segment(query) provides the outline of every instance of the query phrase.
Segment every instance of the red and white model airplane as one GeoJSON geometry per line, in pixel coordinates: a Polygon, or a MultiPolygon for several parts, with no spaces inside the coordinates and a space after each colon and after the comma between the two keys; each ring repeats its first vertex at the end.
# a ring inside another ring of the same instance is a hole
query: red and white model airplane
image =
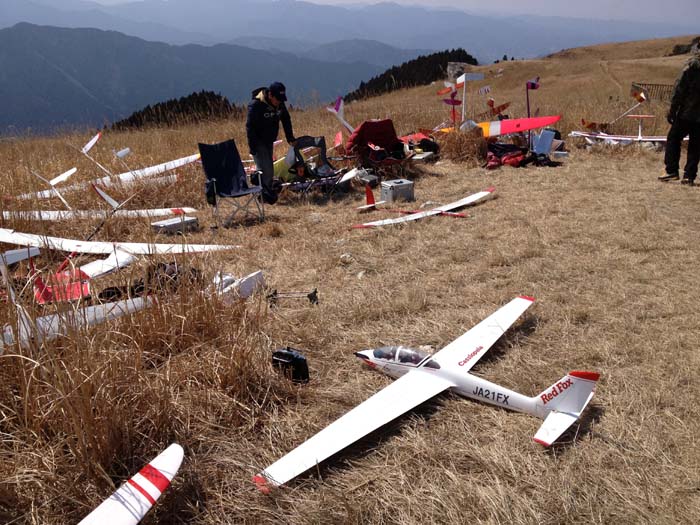
{"type": "Polygon", "coordinates": [[[514,299],[460,337],[433,355],[402,347],[387,347],[355,353],[366,365],[399,379],[383,389],[255,476],[253,480],[261,491],[267,493],[272,487],[284,484],[368,434],[442,392],[452,390],[461,395],[500,407],[526,413],[544,419],[533,440],[547,447],[557,439],[577,420],[592,398],[599,374],[594,372],[572,371],[536,396],[529,397],[467,373],[533,302],[533,298],[523,296],[514,299]]]}

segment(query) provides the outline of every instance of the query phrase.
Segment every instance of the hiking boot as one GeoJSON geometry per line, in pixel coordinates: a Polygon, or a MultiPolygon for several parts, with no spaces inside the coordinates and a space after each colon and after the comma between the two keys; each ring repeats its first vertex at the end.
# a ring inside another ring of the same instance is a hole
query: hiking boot
{"type": "Polygon", "coordinates": [[[679,180],[679,175],[678,173],[674,173],[668,174],[668,173],[664,175],[659,177],[658,176],[658,180],[664,182],[675,180],[679,180]]]}
{"type": "Polygon", "coordinates": [[[685,179],[681,180],[681,184],[691,186],[695,186],[694,179],[684,178],[685,179]]]}

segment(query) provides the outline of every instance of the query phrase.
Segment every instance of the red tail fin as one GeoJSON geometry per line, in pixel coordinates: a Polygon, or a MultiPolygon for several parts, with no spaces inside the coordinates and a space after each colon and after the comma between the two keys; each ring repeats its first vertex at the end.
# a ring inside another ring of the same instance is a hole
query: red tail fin
{"type": "Polygon", "coordinates": [[[368,206],[372,206],[376,204],[372,189],[371,188],[369,184],[368,183],[365,187],[366,195],[366,203],[368,206]]]}

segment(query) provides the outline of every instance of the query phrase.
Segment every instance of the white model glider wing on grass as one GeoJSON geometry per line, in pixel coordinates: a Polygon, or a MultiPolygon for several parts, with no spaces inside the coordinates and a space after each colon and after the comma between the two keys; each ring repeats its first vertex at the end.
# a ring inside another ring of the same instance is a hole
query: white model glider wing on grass
{"type": "Polygon", "coordinates": [[[285,483],[306,471],[370,433],[451,387],[455,385],[450,381],[416,369],[414,373],[407,374],[391,384],[349,412],[253,478],[261,491],[269,490],[269,485],[277,486],[285,483]]]}
{"type": "Polygon", "coordinates": [[[172,480],[177,473],[184,457],[184,452],[181,446],[177,444],[172,444],[152,461],[143,468],[80,522],[78,525],[136,525],[142,520],[161,495],[169,486],[172,480]]]}
{"type": "Polygon", "coordinates": [[[483,320],[467,332],[449,344],[433,355],[432,360],[440,365],[444,369],[451,369],[463,372],[469,371],[493,345],[534,302],[532,297],[521,296],[513,300],[483,320]]]}
{"type": "Polygon", "coordinates": [[[149,218],[164,217],[174,215],[180,215],[197,212],[196,208],[184,207],[179,208],[161,208],[138,210],[131,210],[121,209],[114,211],[92,210],[64,210],[2,211],[2,217],[6,220],[48,221],[82,220],[95,219],[105,219],[110,217],[135,219],[136,218],[149,218]]]}
{"type": "Polygon", "coordinates": [[[183,215],[189,213],[195,213],[198,211],[194,208],[188,207],[160,208],[135,210],[122,209],[130,199],[130,198],[120,203],[108,194],[96,184],[93,183],[92,186],[97,195],[112,208],[112,212],[107,212],[116,217],[134,218],[139,217],[153,217],[173,215],[183,215]]]}
{"type": "Polygon", "coordinates": [[[119,242],[84,241],[17,232],[9,229],[0,228],[0,242],[25,246],[31,246],[53,250],[91,254],[111,254],[116,250],[136,255],[174,254],[208,252],[236,249],[240,246],[228,245],[176,244],[166,244],[119,242]]]}
{"type": "MultiPolygon", "coordinates": [[[[200,156],[198,153],[193,155],[145,168],[130,171],[113,176],[106,176],[91,182],[104,186],[111,186],[117,184],[128,184],[143,180],[147,180],[155,176],[178,168],[199,160],[200,156]]],[[[20,195],[16,198],[25,200],[32,199],[45,199],[50,198],[56,195],[55,189],[20,195]]],[[[77,191],[85,188],[88,182],[71,185],[61,188],[61,192],[65,193],[77,191]]]]}
{"type": "Polygon", "coordinates": [[[353,226],[353,228],[369,228],[400,224],[438,215],[459,208],[477,204],[493,197],[495,190],[494,186],[482,191],[474,194],[457,201],[429,210],[396,218],[375,221],[353,226]]]}

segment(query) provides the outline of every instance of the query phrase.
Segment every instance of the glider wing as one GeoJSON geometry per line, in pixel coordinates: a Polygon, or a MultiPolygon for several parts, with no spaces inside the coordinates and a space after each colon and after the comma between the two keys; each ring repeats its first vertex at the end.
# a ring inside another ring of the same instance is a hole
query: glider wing
{"type": "Polygon", "coordinates": [[[79,525],[100,525],[108,523],[115,525],[135,525],[141,521],[163,492],[167,489],[180,467],[185,453],[179,444],[173,444],[143,468],[80,522],[79,525]]]}
{"type": "Polygon", "coordinates": [[[429,210],[396,218],[376,221],[353,226],[355,228],[367,228],[391,225],[403,223],[418,220],[423,218],[442,214],[442,213],[470,205],[473,205],[481,201],[492,197],[496,189],[492,187],[474,194],[452,203],[429,210]]]}
{"type": "Polygon", "coordinates": [[[284,484],[365,436],[417,406],[453,386],[453,382],[423,370],[413,370],[391,384],[340,418],[257,475],[253,479],[261,491],[268,492],[270,487],[284,484]]]}
{"type": "Polygon", "coordinates": [[[174,254],[219,251],[239,248],[238,246],[226,245],[178,244],[165,244],[105,242],[84,241],[16,232],[10,229],[0,228],[0,242],[25,246],[29,246],[61,251],[97,254],[111,254],[117,249],[135,255],[174,254]]]}
{"type": "Polygon", "coordinates": [[[441,369],[446,368],[467,373],[491,347],[508,329],[535,300],[530,297],[521,296],[514,299],[435,354],[431,360],[439,364],[441,369]]]}

